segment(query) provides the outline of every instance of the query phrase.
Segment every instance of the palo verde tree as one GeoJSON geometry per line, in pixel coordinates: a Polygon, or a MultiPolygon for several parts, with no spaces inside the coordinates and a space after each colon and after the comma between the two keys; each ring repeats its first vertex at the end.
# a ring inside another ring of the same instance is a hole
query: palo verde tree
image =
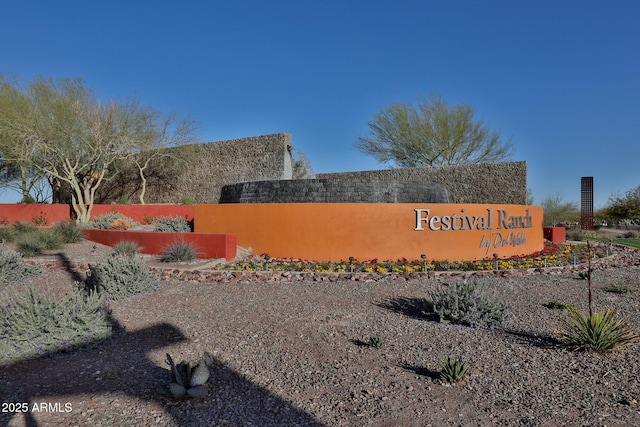
{"type": "Polygon", "coordinates": [[[171,144],[177,145],[184,139],[191,141],[191,131],[195,128],[184,124],[177,127],[185,132],[168,135],[174,120],[173,115],[165,118],[153,108],[142,106],[137,99],[129,98],[124,101],[112,100],[102,102],[96,98],[93,92],[86,88],[81,79],[64,79],[38,78],[22,93],[29,107],[29,120],[17,123],[9,117],[0,117],[0,134],[9,131],[31,148],[33,167],[49,176],[52,182],[59,184],[67,184],[71,190],[72,206],[80,223],[89,222],[97,188],[117,173],[116,164],[129,160],[146,150],[151,150],[171,144]]]}
{"type": "Polygon", "coordinates": [[[32,190],[40,188],[46,174],[34,166],[35,151],[31,140],[24,138],[26,129],[30,128],[33,118],[32,107],[23,90],[16,80],[0,73],[0,185],[18,190],[22,196],[22,202],[34,201],[39,202],[45,201],[38,196],[43,192],[38,190],[32,195],[32,190]]]}
{"type": "Polygon", "coordinates": [[[147,179],[146,172],[154,163],[161,159],[168,160],[172,162],[181,162],[185,160],[177,156],[175,150],[167,150],[167,147],[173,147],[194,142],[197,128],[197,124],[193,121],[189,119],[180,119],[173,113],[163,118],[158,111],[150,111],[150,117],[155,124],[152,137],[140,139],[138,146],[135,148],[134,153],[128,161],[134,165],[140,180],[140,184],[139,200],[141,204],[145,204],[145,197],[147,185],[147,179]]]}
{"type": "Polygon", "coordinates": [[[542,201],[541,206],[543,207],[544,217],[544,225],[549,226],[556,226],[562,222],[574,222],[580,220],[580,211],[577,203],[565,201],[559,193],[556,193],[555,195],[547,197],[542,201]]]}
{"type": "Polygon", "coordinates": [[[439,166],[444,165],[488,163],[508,160],[511,155],[512,145],[509,140],[503,140],[499,131],[490,129],[481,119],[474,119],[475,111],[469,104],[457,104],[451,106],[440,98],[432,95],[428,99],[420,98],[417,107],[409,103],[394,103],[380,112],[368,123],[369,131],[368,135],[357,139],[354,146],[364,153],[373,157],[379,162],[401,167],[439,166]]]}

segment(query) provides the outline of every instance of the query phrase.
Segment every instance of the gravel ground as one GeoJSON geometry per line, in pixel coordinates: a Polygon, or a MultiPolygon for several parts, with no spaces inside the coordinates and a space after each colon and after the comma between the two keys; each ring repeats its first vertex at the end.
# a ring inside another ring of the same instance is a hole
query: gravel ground
{"type": "MultiPolygon", "coordinates": [[[[0,394],[2,403],[44,404],[46,411],[13,414],[0,412],[0,425],[19,426],[417,426],[636,426],[640,425],[640,344],[633,344],[620,351],[602,355],[567,350],[557,337],[567,312],[546,308],[543,304],[553,301],[574,304],[584,310],[587,306],[587,281],[580,279],[577,271],[549,271],[503,277],[477,278],[509,303],[513,316],[503,329],[488,330],[436,323],[420,311],[426,298],[442,284],[462,280],[462,276],[422,278],[413,280],[311,281],[287,278],[216,283],[170,279],[161,282],[158,291],[111,304],[112,318],[123,332],[109,342],[84,351],[0,367],[0,394]],[[206,350],[215,358],[208,394],[204,399],[177,402],[161,394],[159,389],[170,380],[165,359],[196,361],[206,350]],[[471,366],[466,382],[447,386],[437,378],[441,363],[446,356],[460,357],[471,366]],[[372,335],[381,337],[385,346],[379,350],[366,345],[372,335]]],[[[640,327],[640,254],[633,252],[609,262],[616,267],[593,271],[595,308],[614,307],[639,331],[640,327]],[[627,285],[633,292],[618,295],[603,290],[610,284],[627,285]]],[[[61,270],[53,267],[39,280],[50,285],[60,282],[61,270]]]]}

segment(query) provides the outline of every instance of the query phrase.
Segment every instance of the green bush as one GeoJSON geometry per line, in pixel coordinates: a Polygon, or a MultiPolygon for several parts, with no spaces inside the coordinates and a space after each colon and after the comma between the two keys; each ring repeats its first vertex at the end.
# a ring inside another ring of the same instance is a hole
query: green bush
{"type": "Polygon", "coordinates": [[[632,290],[625,284],[611,284],[604,288],[605,292],[620,294],[624,294],[632,292],[632,290]]]}
{"type": "Polygon", "coordinates": [[[12,228],[16,234],[23,234],[32,232],[37,230],[38,228],[37,226],[31,223],[26,222],[22,221],[18,221],[13,224],[12,228]]]}
{"type": "Polygon", "coordinates": [[[51,250],[60,249],[64,244],[63,237],[58,233],[52,230],[39,230],[36,234],[37,238],[41,240],[46,250],[51,250]]]}
{"type": "Polygon", "coordinates": [[[186,205],[191,205],[195,204],[195,200],[192,196],[186,195],[185,195],[181,197],[181,204],[186,205]]]}
{"type": "Polygon", "coordinates": [[[195,248],[191,243],[187,243],[183,241],[178,241],[173,243],[165,249],[161,257],[161,262],[166,262],[171,263],[191,261],[197,257],[197,252],[195,248]]]}
{"type": "Polygon", "coordinates": [[[93,219],[89,224],[89,226],[99,229],[125,229],[130,228],[138,224],[130,218],[118,212],[111,212],[106,214],[99,216],[93,219]]]}
{"type": "Polygon", "coordinates": [[[52,228],[53,232],[61,236],[62,241],[66,244],[79,242],[83,237],[82,230],[74,220],[70,220],[68,221],[55,223],[52,228]]]}
{"type": "Polygon", "coordinates": [[[49,230],[43,230],[35,229],[35,230],[18,235],[15,241],[16,247],[26,257],[41,255],[45,250],[52,250],[61,248],[63,245],[63,238],[59,234],[49,230]]]}
{"type": "Polygon", "coordinates": [[[545,304],[543,304],[543,306],[549,309],[560,310],[566,310],[575,307],[573,304],[570,304],[559,301],[553,300],[545,304]]]}
{"type": "Polygon", "coordinates": [[[133,241],[123,241],[125,240],[119,242],[112,247],[113,254],[117,256],[124,256],[133,257],[137,255],[142,249],[138,243],[133,241]]]}
{"type": "Polygon", "coordinates": [[[6,226],[1,226],[0,229],[0,243],[2,243],[13,242],[15,238],[14,230],[10,227],[6,226]]]}
{"type": "Polygon", "coordinates": [[[475,327],[485,327],[489,328],[501,325],[509,317],[509,311],[505,303],[494,298],[486,293],[484,285],[465,281],[458,284],[446,285],[431,295],[433,308],[433,312],[441,322],[448,322],[475,327]]]}
{"type": "Polygon", "coordinates": [[[10,250],[2,250],[0,253],[0,286],[3,286],[19,282],[28,278],[41,274],[43,270],[40,266],[29,265],[25,263],[20,253],[10,250]]]}
{"type": "Polygon", "coordinates": [[[31,257],[35,256],[40,255],[45,251],[46,247],[45,243],[39,235],[40,234],[36,231],[33,232],[19,235],[16,240],[16,247],[18,251],[27,257],[31,257]]]}
{"type": "Polygon", "coordinates": [[[154,226],[154,230],[158,232],[191,232],[191,227],[189,223],[186,219],[178,217],[157,217],[154,226]]]}
{"type": "Polygon", "coordinates": [[[587,239],[587,236],[583,231],[579,230],[575,230],[571,231],[567,234],[568,240],[575,241],[583,241],[587,239]]]}
{"type": "Polygon", "coordinates": [[[114,255],[105,262],[94,266],[90,266],[85,280],[82,286],[89,292],[95,291],[104,294],[107,300],[117,300],[141,293],[150,292],[157,288],[157,281],[145,263],[141,260],[137,258],[121,255],[114,255]]]}
{"type": "Polygon", "coordinates": [[[47,293],[37,293],[30,287],[12,295],[0,295],[0,362],[7,362],[43,356],[60,351],[67,351],[106,339],[112,335],[113,329],[108,310],[103,302],[103,297],[95,293],[85,295],[77,290],[66,299],[56,300],[47,293]]]}

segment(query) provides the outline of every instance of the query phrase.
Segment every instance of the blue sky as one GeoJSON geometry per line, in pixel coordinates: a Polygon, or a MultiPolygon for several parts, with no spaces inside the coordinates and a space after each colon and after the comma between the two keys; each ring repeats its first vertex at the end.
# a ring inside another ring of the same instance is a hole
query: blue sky
{"type": "MultiPolygon", "coordinates": [[[[612,194],[620,194],[640,184],[637,168],[640,150],[640,3],[634,0],[614,1],[565,0],[561,1],[466,0],[412,1],[289,0],[185,1],[24,1],[0,5],[0,72],[11,74],[27,83],[37,76],[79,77],[103,99],[136,95],[159,110],[188,114],[201,123],[200,140],[213,141],[280,132],[292,133],[294,146],[305,153],[317,173],[387,168],[352,147],[357,137],[367,134],[367,123],[386,106],[399,101],[415,102],[419,97],[437,93],[450,103],[470,103],[484,121],[514,140],[514,159],[528,162],[528,183],[536,203],[559,192],[565,201],[580,202],[580,177],[594,176],[595,207],[603,206],[612,194]]],[[[19,197],[6,191],[0,194],[0,202],[15,202],[19,197]]]]}

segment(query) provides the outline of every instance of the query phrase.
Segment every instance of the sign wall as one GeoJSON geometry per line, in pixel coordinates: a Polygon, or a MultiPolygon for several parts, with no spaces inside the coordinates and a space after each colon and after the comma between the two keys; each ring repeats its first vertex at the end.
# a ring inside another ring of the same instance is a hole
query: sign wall
{"type": "Polygon", "coordinates": [[[422,254],[433,260],[469,260],[491,258],[496,254],[500,257],[528,254],[543,249],[543,207],[522,205],[478,204],[394,204],[362,203],[300,203],[296,204],[232,204],[196,205],[194,215],[195,232],[224,233],[235,233],[239,246],[251,249],[254,254],[266,253],[273,257],[326,261],[339,261],[353,257],[359,260],[394,260],[404,258],[412,260],[419,259],[422,254]]]}

